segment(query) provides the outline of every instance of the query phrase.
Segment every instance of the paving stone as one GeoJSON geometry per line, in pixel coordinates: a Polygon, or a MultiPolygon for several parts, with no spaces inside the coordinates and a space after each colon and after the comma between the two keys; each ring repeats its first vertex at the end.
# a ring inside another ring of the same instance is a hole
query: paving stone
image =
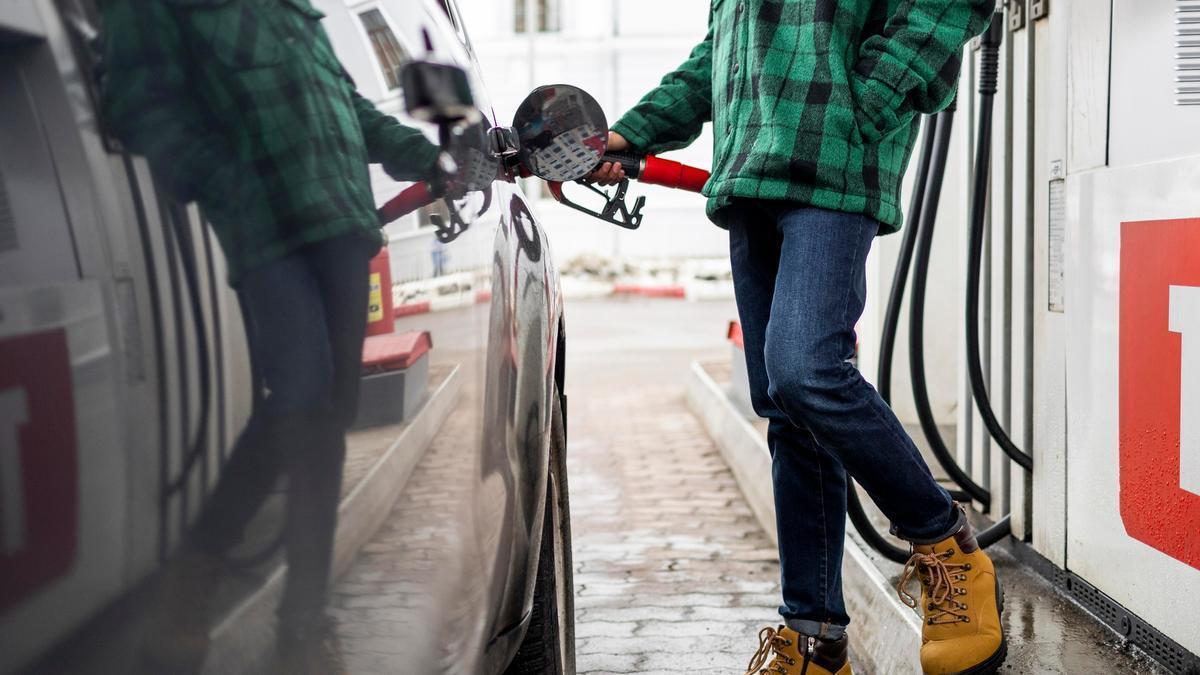
{"type": "MultiPolygon", "coordinates": [[[[685,405],[684,386],[689,361],[726,353],[723,322],[734,315],[728,305],[706,307],[689,303],[655,303],[654,315],[696,314],[704,316],[714,341],[703,355],[688,347],[661,350],[648,362],[644,345],[621,342],[622,320],[596,320],[594,310],[636,311],[636,305],[602,305],[572,313],[572,345],[600,339],[601,349],[578,349],[568,362],[570,484],[576,590],[577,672],[581,675],[738,675],[757,646],[757,629],[777,622],[779,564],[773,546],[760,528],[714,444],[685,405]]],[[[456,564],[468,569],[479,563],[453,555],[463,547],[453,505],[462,502],[471,482],[456,479],[472,460],[473,445],[453,440],[471,438],[470,417],[451,416],[385,523],[335,589],[331,608],[349,673],[426,672],[422,665],[436,660],[445,672],[457,672],[453,643],[426,620],[443,610],[430,609],[438,596],[436,581],[456,575],[438,573],[438,565],[456,564]]],[[[458,596],[483,598],[481,588],[454,589],[458,596]]],[[[463,615],[464,640],[476,629],[463,615]]],[[[684,321],[674,330],[691,331],[696,324],[684,321]]]]}
{"type": "Polygon", "coordinates": [[[663,383],[631,371],[629,381],[607,388],[588,387],[584,395],[571,398],[569,459],[577,598],[577,669],[580,675],[741,673],[756,646],[758,628],[778,621],[779,572],[776,551],[759,526],[715,446],[685,406],[682,382],[663,383]]]}

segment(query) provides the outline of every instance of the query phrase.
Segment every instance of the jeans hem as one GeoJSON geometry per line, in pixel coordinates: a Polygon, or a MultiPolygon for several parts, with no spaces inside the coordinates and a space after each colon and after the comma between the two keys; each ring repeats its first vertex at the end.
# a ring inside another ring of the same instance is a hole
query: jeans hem
{"type": "Polygon", "coordinates": [[[955,518],[949,529],[936,536],[930,537],[916,537],[905,534],[897,525],[893,524],[890,530],[892,534],[912,544],[919,545],[931,545],[945,540],[958,533],[966,524],[966,516],[964,511],[956,505],[951,508],[955,518]]]}
{"type": "Polygon", "coordinates": [[[845,635],[847,626],[803,619],[784,617],[785,624],[791,629],[802,635],[829,641],[839,640],[845,635]]]}

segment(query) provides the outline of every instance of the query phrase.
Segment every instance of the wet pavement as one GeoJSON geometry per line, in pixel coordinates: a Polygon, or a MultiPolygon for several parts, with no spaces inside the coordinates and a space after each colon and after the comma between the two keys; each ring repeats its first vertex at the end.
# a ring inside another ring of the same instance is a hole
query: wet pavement
{"type": "Polygon", "coordinates": [[[582,675],[617,673],[725,675],[741,672],[757,646],[757,630],[777,620],[778,566],[775,550],[748,507],[718,450],[686,407],[684,383],[690,361],[728,353],[723,330],[735,313],[730,302],[637,301],[575,302],[568,309],[569,468],[571,472],[577,619],[578,672],[582,675]]]}
{"type": "MultiPolygon", "coordinates": [[[[579,675],[687,673],[701,675],[741,673],[757,644],[757,629],[777,621],[778,567],[776,552],[751,511],[715,445],[686,406],[684,382],[692,360],[728,361],[725,325],[735,314],[732,303],[637,299],[572,302],[568,309],[569,462],[574,543],[579,675]]],[[[429,629],[410,620],[427,612],[418,606],[439,596],[420,586],[446,558],[432,552],[459,549],[450,511],[462,447],[439,439],[418,466],[404,495],[337,587],[333,605],[340,640],[341,668],[348,672],[394,672],[394,663],[453,662],[452,635],[399,643],[388,636],[429,629]],[[429,648],[413,653],[414,644],[429,648]]],[[[995,555],[1009,594],[1004,620],[1012,644],[1004,673],[1161,673],[1006,552],[995,555]]],[[[881,563],[883,574],[894,577],[899,566],[881,563]]]]}

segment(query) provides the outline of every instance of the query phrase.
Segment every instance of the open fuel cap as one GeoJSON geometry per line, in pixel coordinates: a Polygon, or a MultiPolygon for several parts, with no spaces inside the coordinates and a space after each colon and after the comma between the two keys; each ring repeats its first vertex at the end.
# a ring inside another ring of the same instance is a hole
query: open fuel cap
{"type": "Polygon", "coordinates": [[[588,93],[577,87],[559,84],[539,87],[530,94],[518,108],[513,124],[520,142],[519,161],[532,174],[547,181],[566,182],[578,180],[590,174],[599,164],[607,149],[608,124],[600,104],[588,93]]]}

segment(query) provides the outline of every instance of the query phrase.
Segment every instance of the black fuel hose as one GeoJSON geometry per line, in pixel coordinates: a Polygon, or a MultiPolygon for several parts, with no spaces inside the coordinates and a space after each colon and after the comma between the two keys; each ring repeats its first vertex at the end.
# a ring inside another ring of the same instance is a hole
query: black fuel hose
{"type": "Polygon", "coordinates": [[[912,555],[908,548],[898,546],[890,541],[878,532],[865,511],[857,492],[855,484],[851,480],[847,487],[847,512],[851,522],[862,539],[872,548],[889,560],[901,564],[906,563],[912,555]]]}
{"type": "Polygon", "coordinates": [[[882,399],[891,404],[891,380],[895,342],[897,335],[901,307],[913,256],[929,173],[929,166],[933,153],[938,116],[928,116],[924,122],[923,139],[918,159],[913,193],[908,212],[908,224],[903,233],[898,259],[894,272],[881,332],[880,351],[876,382],[877,389],[882,399]]]}
{"type": "MultiPolygon", "coordinates": [[[[990,494],[971,480],[957,463],[942,439],[933,416],[927,390],[924,362],[923,338],[924,302],[933,232],[947,163],[955,110],[953,106],[926,121],[924,141],[918,158],[916,182],[909,214],[909,226],[904,236],[884,319],[878,383],[881,396],[890,403],[890,383],[897,328],[910,265],[916,255],[910,326],[910,360],[915,402],[924,432],[939,462],[955,482],[967,488],[974,486],[976,495],[982,493],[984,505],[990,505],[990,494]]],[[[877,531],[864,509],[856,489],[851,483],[847,496],[847,509],[850,520],[864,541],[887,559],[900,564],[906,563],[912,553],[908,548],[897,546],[877,531]]],[[[1008,516],[976,535],[980,545],[986,547],[1006,537],[1011,531],[1010,520],[1008,516]]],[[[952,493],[956,500],[960,495],[952,493]]]]}
{"type": "Polygon", "coordinates": [[[981,54],[979,131],[972,189],[967,268],[966,309],[966,352],[968,377],[974,399],[982,420],[989,433],[1007,456],[1028,472],[1033,468],[1032,457],[1017,447],[997,419],[991,404],[982,368],[980,342],[980,303],[981,267],[989,191],[994,99],[998,89],[999,53],[1004,31],[1003,15],[997,12],[990,27],[983,37],[981,54]]]}
{"type": "MultiPolygon", "coordinates": [[[[157,400],[161,403],[158,407],[159,483],[164,489],[169,481],[169,418],[165,404],[167,400],[167,388],[165,352],[164,322],[158,272],[148,220],[146,205],[132,157],[122,152],[121,157],[131,195],[138,228],[138,239],[140,244],[150,303],[152,331],[154,343],[154,357],[157,400]]],[[[158,554],[160,559],[166,559],[168,552],[168,544],[170,533],[166,505],[166,496],[160,498],[158,533],[158,554]]]]}
{"type": "MultiPolygon", "coordinates": [[[[926,122],[926,136],[917,167],[917,182],[910,214],[910,226],[904,237],[885,316],[881,345],[879,389],[885,400],[890,400],[890,379],[897,325],[908,269],[915,253],[914,287],[910,321],[910,361],[916,405],[923,429],[939,461],[955,481],[971,492],[973,485],[978,496],[987,495],[984,505],[990,505],[990,493],[966,476],[942,441],[930,410],[924,368],[923,331],[924,303],[931,246],[954,112],[953,105],[936,120],[926,122]]],[[[968,268],[968,366],[973,393],[989,432],[1010,457],[1026,468],[1031,468],[1032,461],[1017,449],[995,419],[983,386],[978,344],[979,281],[989,175],[994,99],[998,86],[999,52],[1004,26],[1002,13],[997,13],[982,40],[979,135],[973,186],[968,268]]],[[[848,514],[860,536],[873,548],[889,560],[899,563],[907,561],[909,552],[886,539],[876,530],[864,511],[855,488],[851,484],[848,494],[848,514]]],[[[978,543],[986,548],[1011,535],[1011,514],[1006,516],[976,535],[978,543]]]]}
{"type": "Polygon", "coordinates": [[[959,465],[940,433],[929,398],[925,364],[924,327],[926,296],[931,251],[951,140],[956,109],[952,103],[950,108],[938,114],[939,120],[922,211],[920,215],[913,271],[913,284],[910,301],[909,344],[909,360],[915,406],[921,428],[937,461],[951,479],[965,491],[972,499],[981,503],[985,510],[990,508],[991,496],[988,490],[974,481],[959,465]]]}
{"type": "MultiPolygon", "coordinates": [[[[928,398],[922,396],[925,382],[923,352],[923,305],[933,231],[944,173],[946,158],[945,153],[935,153],[931,168],[931,176],[922,215],[923,225],[918,240],[914,270],[913,292],[910,321],[910,362],[919,416],[923,408],[928,412],[928,398]]],[[[998,79],[999,47],[1005,24],[1003,13],[997,11],[982,42],[982,58],[985,74],[980,87],[981,109],[989,112],[979,118],[980,145],[991,142],[993,118],[991,112],[998,79]]],[[[1007,514],[992,525],[976,534],[978,544],[985,549],[1011,535],[1011,516],[1007,514]]],[[[944,455],[935,450],[935,454],[957,483],[969,491],[974,482],[959,481],[959,476],[966,476],[943,443],[944,455]]],[[[939,136],[944,135],[947,150],[955,107],[953,103],[947,110],[940,114],[943,118],[938,127],[939,136]]],[[[979,267],[968,260],[969,276],[973,271],[978,281],[979,267]]],[[[935,423],[931,425],[933,434],[926,428],[926,434],[940,439],[935,423]]],[[[930,413],[928,421],[922,419],[922,426],[926,427],[934,421],[930,413]]],[[[980,185],[977,169],[975,184],[977,191],[980,185]]],[[[985,191],[987,184],[986,178],[982,184],[985,191]]]]}
{"type": "MultiPolygon", "coordinates": [[[[882,329],[880,353],[877,375],[877,389],[882,399],[891,404],[891,378],[895,343],[902,303],[918,232],[918,225],[924,202],[938,121],[936,115],[925,119],[922,145],[918,157],[914,190],[908,212],[908,225],[904,231],[897,263],[888,300],[882,329]]],[[[904,564],[910,556],[910,551],[891,542],[877,531],[863,507],[855,486],[852,481],[848,486],[847,509],[850,520],[859,534],[869,546],[891,561],[904,564]]]]}
{"type": "MultiPolygon", "coordinates": [[[[196,344],[199,398],[199,418],[194,435],[189,443],[177,476],[164,490],[164,499],[183,490],[185,504],[182,517],[185,532],[187,523],[186,489],[196,463],[205,456],[208,449],[208,437],[212,399],[211,382],[212,375],[206,322],[201,297],[199,274],[199,264],[196,257],[196,249],[189,221],[183,207],[173,203],[164,214],[175,234],[175,243],[182,264],[196,344]]],[[[181,361],[180,368],[186,370],[187,361],[185,356],[181,361]]]]}

